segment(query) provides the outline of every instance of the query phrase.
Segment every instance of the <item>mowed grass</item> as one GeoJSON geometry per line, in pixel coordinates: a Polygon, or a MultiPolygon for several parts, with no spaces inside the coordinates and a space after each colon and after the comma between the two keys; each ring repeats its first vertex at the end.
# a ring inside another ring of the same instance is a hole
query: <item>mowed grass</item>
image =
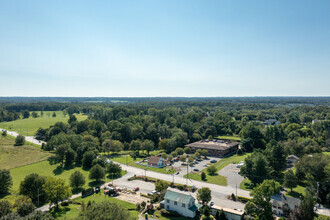
{"type": "Polygon", "coordinates": [[[167,174],[171,174],[175,173],[175,169],[173,169],[170,167],[157,168],[153,167],[144,166],[136,164],[136,163],[144,159],[140,158],[136,158],[136,160],[134,160],[131,156],[127,155],[123,155],[123,156],[114,157],[110,158],[112,160],[120,163],[125,165],[128,164],[129,166],[133,166],[142,169],[148,169],[146,170],[162,173],[167,174]]]}
{"type": "MultiPolygon", "coordinates": [[[[10,171],[13,181],[13,185],[10,191],[11,194],[4,198],[12,202],[14,202],[17,197],[19,192],[19,188],[20,184],[28,174],[36,173],[42,176],[50,176],[63,179],[65,180],[67,184],[71,184],[70,183],[69,179],[72,173],[78,170],[82,173],[85,177],[86,182],[84,187],[94,186],[97,184],[88,178],[89,175],[89,171],[85,170],[80,167],[76,167],[69,169],[64,168],[60,168],[59,164],[51,164],[48,160],[40,162],[12,169],[10,171]]],[[[109,182],[113,179],[108,176],[102,181],[109,182]]],[[[126,175],[126,171],[122,171],[122,175],[126,175]]]]}
{"type": "Polygon", "coordinates": [[[241,139],[241,138],[237,136],[232,136],[227,135],[223,136],[218,136],[215,138],[220,139],[227,140],[240,141],[241,139]]]}
{"type": "MultiPolygon", "coordinates": [[[[214,184],[226,186],[227,185],[227,181],[225,177],[217,174],[218,175],[209,175],[207,171],[207,168],[206,168],[197,173],[189,173],[189,178],[192,179],[204,182],[206,182],[214,184]],[[206,179],[204,180],[201,179],[201,172],[204,172],[206,175],[206,179]]],[[[247,153],[243,155],[233,155],[229,157],[221,159],[214,164],[212,164],[216,167],[217,171],[218,172],[226,166],[232,163],[237,163],[244,160],[249,154],[247,153]]],[[[185,179],[187,176],[188,175],[184,175],[185,179]]]]}
{"type": "MultiPolygon", "coordinates": [[[[44,113],[43,117],[34,118],[31,116],[27,119],[19,119],[14,121],[8,122],[4,122],[0,123],[0,128],[6,129],[12,131],[16,131],[16,132],[25,136],[34,136],[39,128],[47,128],[52,125],[53,125],[57,122],[62,122],[67,123],[69,118],[68,114],[65,117],[62,111],[55,111],[56,115],[56,117],[52,117],[53,111],[44,111],[44,113]]],[[[78,121],[81,121],[87,119],[88,115],[77,114],[79,115],[74,115],[76,116],[78,121]]],[[[38,112],[39,117],[40,116],[40,112],[38,112]]]]}
{"type": "MultiPolygon", "coordinates": [[[[139,214],[140,213],[134,209],[136,209],[136,205],[128,202],[111,197],[105,196],[103,195],[103,191],[102,189],[101,193],[92,195],[88,197],[82,198],[81,197],[73,200],[74,202],[82,204],[80,203],[84,202],[87,206],[88,201],[98,203],[104,201],[109,201],[118,205],[128,210],[132,217],[136,218],[137,219],[139,214]]],[[[65,208],[61,207],[61,211],[56,213],[52,213],[56,218],[63,219],[75,219],[79,215],[81,208],[81,206],[76,204],[70,204],[68,208],[65,208]]]]}
{"type": "Polygon", "coordinates": [[[30,144],[31,143],[27,142],[22,146],[14,146],[15,142],[15,138],[11,136],[7,135],[6,137],[0,136],[0,169],[11,169],[33,163],[45,160],[51,156],[52,154],[48,152],[42,151],[39,146],[30,144]]]}

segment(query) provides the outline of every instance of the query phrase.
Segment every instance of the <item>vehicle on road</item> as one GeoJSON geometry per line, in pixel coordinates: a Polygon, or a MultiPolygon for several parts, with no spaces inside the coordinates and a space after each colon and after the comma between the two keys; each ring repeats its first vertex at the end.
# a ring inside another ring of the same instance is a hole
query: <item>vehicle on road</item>
{"type": "Polygon", "coordinates": [[[211,160],[210,163],[216,163],[218,161],[216,160],[211,160]]]}
{"type": "Polygon", "coordinates": [[[132,190],[135,191],[139,191],[139,187],[136,187],[132,190]]]}
{"type": "Polygon", "coordinates": [[[204,165],[202,166],[204,167],[208,167],[208,165],[206,164],[204,165]]]}
{"type": "Polygon", "coordinates": [[[192,169],[197,172],[198,171],[200,170],[198,169],[192,169]]]}
{"type": "Polygon", "coordinates": [[[178,175],[180,173],[178,172],[175,174],[178,175]]]}
{"type": "Polygon", "coordinates": [[[156,192],[158,191],[154,190],[150,192],[146,195],[152,196],[153,195],[158,193],[156,192]]]}
{"type": "Polygon", "coordinates": [[[210,202],[210,206],[213,206],[214,204],[214,202],[210,202]]]}

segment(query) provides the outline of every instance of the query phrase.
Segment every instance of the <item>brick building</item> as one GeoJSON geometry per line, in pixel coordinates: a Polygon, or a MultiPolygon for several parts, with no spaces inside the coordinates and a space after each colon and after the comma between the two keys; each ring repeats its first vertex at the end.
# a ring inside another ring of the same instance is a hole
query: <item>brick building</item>
{"type": "Polygon", "coordinates": [[[239,142],[234,142],[227,140],[220,140],[216,139],[210,140],[207,139],[203,140],[192,143],[185,145],[186,146],[190,148],[193,153],[199,149],[205,150],[204,149],[208,150],[209,154],[209,156],[212,156],[223,157],[237,150],[239,146],[239,142]]]}

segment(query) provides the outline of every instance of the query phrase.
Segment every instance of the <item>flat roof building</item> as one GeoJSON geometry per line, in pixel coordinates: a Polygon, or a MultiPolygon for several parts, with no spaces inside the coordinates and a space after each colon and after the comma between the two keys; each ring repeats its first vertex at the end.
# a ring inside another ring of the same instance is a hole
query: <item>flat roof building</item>
{"type": "Polygon", "coordinates": [[[210,156],[214,156],[223,157],[232,152],[237,151],[237,150],[239,146],[239,142],[235,142],[227,140],[223,140],[215,139],[212,140],[206,139],[199,141],[185,145],[185,146],[190,148],[193,153],[199,149],[205,150],[204,149],[208,150],[208,152],[210,156]]]}

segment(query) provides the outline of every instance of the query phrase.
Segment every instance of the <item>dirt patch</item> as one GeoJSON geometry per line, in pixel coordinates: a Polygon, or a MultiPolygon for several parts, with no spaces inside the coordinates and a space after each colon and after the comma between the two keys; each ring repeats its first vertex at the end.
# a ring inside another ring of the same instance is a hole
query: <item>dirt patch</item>
{"type": "Polygon", "coordinates": [[[129,192],[120,192],[118,196],[115,197],[115,198],[125,201],[135,204],[140,203],[144,201],[146,202],[151,199],[149,199],[145,197],[140,196],[140,193],[133,194],[129,192]]]}

